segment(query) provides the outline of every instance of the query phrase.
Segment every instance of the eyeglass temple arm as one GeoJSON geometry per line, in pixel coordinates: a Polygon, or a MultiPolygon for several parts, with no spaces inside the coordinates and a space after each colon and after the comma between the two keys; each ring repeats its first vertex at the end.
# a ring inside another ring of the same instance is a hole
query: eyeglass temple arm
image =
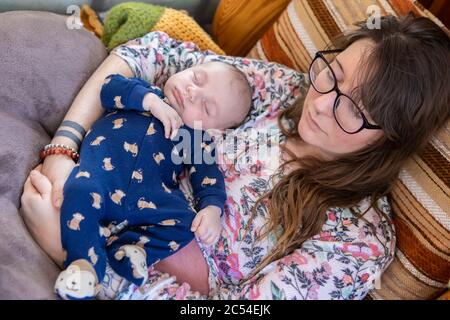
{"type": "Polygon", "coordinates": [[[319,51],[315,54],[321,54],[334,53],[341,52],[344,50],[342,49],[334,49],[332,50],[327,50],[319,51]]]}

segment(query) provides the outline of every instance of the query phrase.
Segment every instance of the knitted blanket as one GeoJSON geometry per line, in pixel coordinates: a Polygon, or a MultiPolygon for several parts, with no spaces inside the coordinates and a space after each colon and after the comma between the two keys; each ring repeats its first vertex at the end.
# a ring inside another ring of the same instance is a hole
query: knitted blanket
{"type": "Polygon", "coordinates": [[[126,2],[114,6],[108,13],[105,19],[103,33],[101,40],[109,50],[132,39],[140,37],[152,31],[164,31],[172,38],[184,41],[191,41],[198,45],[202,50],[211,50],[218,54],[224,54],[224,51],[218,47],[206,32],[190,17],[185,13],[181,11],[161,6],[143,3],[133,2],[126,2]]]}

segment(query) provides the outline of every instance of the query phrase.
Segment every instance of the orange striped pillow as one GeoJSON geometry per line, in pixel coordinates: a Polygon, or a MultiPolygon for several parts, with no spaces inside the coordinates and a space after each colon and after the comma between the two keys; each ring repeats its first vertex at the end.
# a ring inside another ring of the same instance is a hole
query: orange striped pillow
{"type": "MultiPolygon", "coordinates": [[[[391,195],[391,202],[395,217],[394,221],[397,233],[397,243],[396,258],[382,276],[379,289],[373,290],[369,295],[375,299],[429,299],[434,298],[444,291],[450,278],[450,123],[429,144],[423,153],[412,158],[403,169],[391,195]]],[[[353,22],[366,20],[368,7],[375,4],[381,14],[403,15],[411,11],[418,15],[427,16],[444,28],[443,24],[422,7],[417,1],[411,0],[293,0],[279,18],[257,43],[247,56],[253,58],[278,62],[300,71],[306,72],[316,51],[322,49],[330,42],[330,38],[352,27],[353,22]]]]}

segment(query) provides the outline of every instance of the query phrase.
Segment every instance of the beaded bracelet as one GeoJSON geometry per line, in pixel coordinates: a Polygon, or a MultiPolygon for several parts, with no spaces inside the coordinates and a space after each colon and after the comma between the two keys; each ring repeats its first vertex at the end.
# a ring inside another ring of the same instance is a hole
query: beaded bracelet
{"type": "Polygon", "coordinates": [[[73,148],[65,145],[59,144],[49,144],[44,147],[44,149],[40,151],[40,158],[41,160],[45,159],[46,156],[53,154],[62,154],[66,155],[76,162],[79,158],[79,153],[73,148]]]}
{"type": "Polygon", "coordinates": [[[66,149],[67,149],[76,153],[77,153],[77,150],[75,148],[62,144],[57,144],[51,143],[44,146],[44,150],[46,150],[50,148],[59,147],[66,149]]]}

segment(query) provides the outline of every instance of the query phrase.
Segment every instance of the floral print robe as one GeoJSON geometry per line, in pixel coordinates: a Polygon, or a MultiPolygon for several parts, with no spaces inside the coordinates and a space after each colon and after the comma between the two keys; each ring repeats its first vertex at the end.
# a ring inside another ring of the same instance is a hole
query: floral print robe
{"type": "MultiPolygon", "coordinates": [[[[174,40],[162,32],[152,32],[114,49],[112,53],[125,60],[136,76],[162,87],[169,76],[192,66],[210,61],[223,61],[233,64],[246,75],[253,89],[253,106],[245,124],[235,130],[224,139],[218,139],[219,168],[225,176],[227,196],[223,218],[223,231],[217,243],[209,247],[198,241],[209,268],[210,296],[203,296],[190,290],[189,284],[177,284],[175,278],[150,268],[148,282],[140,288],[122,279],[109,268],[103,284],[101,298],[106,299],[311,299],[362,299],[378,282],[381,274],[394,258],[395,234],[392,222],[380,217],[372,207],[365,215],[363,219],[357,219],[349,208],[330,208],[326,213],[327,219],[319,233],[308,240],[292,253],[271,263],[250,279],[245,279],[271,250],[276,242],[276,236],[272,234],[260,241],[256,241],[256,235],[267,221],[268,213],[265,207],[259,206],[257,216],[249,227],[250,232],[245,233],[254,203],[265,191],[269,190],[282,174],[279,170],[279,144],[286,140],[278,128],[277,119],[278,112],[292,104],[300,95],[305,94],[309,85],[305,74],[300,73],[281,65],[244,58],[219,56],[209,51],[202,51],[193,43],[174,40]],[[256,161],[245,161],[247,155],[258,149],[258,139],[249,134],[251,128],[260,130],[271,143],[273,153],[256,161]],[[235,161],[225,161],[230,154],[237,154],[235,161]],[[236,146],[228,141],[234,136],[238,138],[236,146]]],[[[389,216],[392,212],[386,198],[380,198],[378,202],[379,208],[389,216]]],[[[188,198],[192,199],[191,189],[186,179],[181,179],[182,189],[188,198]]],[[[368,206],[369,198],[352,209],[363,212],[368,206]]]]}

